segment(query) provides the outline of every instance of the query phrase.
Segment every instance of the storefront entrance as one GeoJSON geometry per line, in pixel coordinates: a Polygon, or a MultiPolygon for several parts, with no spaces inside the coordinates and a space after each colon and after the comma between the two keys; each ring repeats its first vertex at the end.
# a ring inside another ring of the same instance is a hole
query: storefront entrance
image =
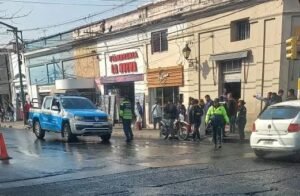
{"type": "Polygon", "coordinates": [[[241,98],[241,73],[242,63],[242,59],[233,59],[235,60],[231,60],[221,61],[219,62],[220,70],[220,88],[220,92],[218,93],[223,94],[225,90],[226,92],[227,93],[232,93],[233,97],[233,98],[237,100],[241,98]]]}
{"type": "Polygon", "coordinates": [[[232,93],[234,99],[238,100],[241,96],[241,82],[225,82],[224,84],[224,88],[225,88],[227,93],[232,93]]]}
{"type": "Polygon", "coordinates": [[[135,96],[135,91],[134,82],[126,82],[124,83],[120,83],[106,84],[105,87],[105,95],[116,95],[121,98],[123,98],[127,95],[131,102],[134,102],[135,96]]]}

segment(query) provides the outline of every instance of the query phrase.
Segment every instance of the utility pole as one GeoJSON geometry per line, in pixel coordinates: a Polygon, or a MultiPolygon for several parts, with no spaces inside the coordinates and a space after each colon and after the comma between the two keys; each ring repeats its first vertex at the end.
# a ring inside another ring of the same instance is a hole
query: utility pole
{"type": "MultiPolygon", "coordinates": [[[[25,99],[23,83],[22,71],[21,66],[20,52],[19,47],[19,40],[18,33],[21,32],[21,36],[23,32],[19,31],[18,32],[18,28],[5,23],[0,21],[0,25],[1,24],[11,29],[7,31],[12,31],[14,33],[16,44],[15,42],[17,58],[18,62],[19,77],[20,87],[20,95],[22,103],[23,112],[24,114],[25,99]]],[[[24,126],[26,124],[25,120],[25,116],[23,115],[24,126]]]]}

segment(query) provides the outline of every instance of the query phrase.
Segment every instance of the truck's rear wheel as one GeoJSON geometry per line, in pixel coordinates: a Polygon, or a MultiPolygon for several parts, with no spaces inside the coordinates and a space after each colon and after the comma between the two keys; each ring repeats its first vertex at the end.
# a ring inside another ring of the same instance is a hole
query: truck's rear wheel
{"type": "Polygon", "coordinates": [[[39,121],[34,121],[33,126],[33,131],[38,139],[43,139],[45,135],[45,130],[42,129],[40,125],[39,121]]]}
{"type": "Polygon", "coordinates": [[[67,123],[65,123],[63,129],[63,136],[67,142],[71,142],[75,140],[76,137],[71,131],[70,125],[67,123]]]}
{"type": "Polygon", "coordinates": [[[100,136],[102,140],[102,141],[107,142],[110,140],[111,136],[111,134],[107,134],[107,135],[100,136]]]}

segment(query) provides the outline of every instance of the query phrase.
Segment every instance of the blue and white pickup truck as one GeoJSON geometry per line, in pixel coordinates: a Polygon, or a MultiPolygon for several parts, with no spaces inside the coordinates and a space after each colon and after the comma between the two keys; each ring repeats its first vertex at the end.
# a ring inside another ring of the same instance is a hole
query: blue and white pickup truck
{"type": "Polygon", "coordinates": [[[78,136],[86,136],[95,135],[100,137],[104,141],[109,141],[112,133],[112,122],[110,116],[104,112],[100,110],[88,99],[83,97],[77,96],[48,96],[44,98],[43,103],[41,109],[37,108],[31,108],[29,114],[29,124],[32,128],[37,138],[43,139],[46,131],[60,133],[64,139],[65,138],[67,142],[71,142],[78,136]]]}

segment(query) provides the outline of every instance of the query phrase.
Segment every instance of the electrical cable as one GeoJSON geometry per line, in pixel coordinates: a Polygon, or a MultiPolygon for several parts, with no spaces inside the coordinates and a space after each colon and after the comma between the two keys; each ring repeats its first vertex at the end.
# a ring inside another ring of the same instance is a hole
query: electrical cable
{"type": "MultiPolygon", "coordinates": [[[[30,4],[47,5],[56,5],[73,6],[94,6],[105,7],[118,6],[118,4],[114,4],[108,5],[110,4],[99,4],[83,3],[69,3],[53,2],[47,2],[35,1],[31,1],[15,0],[0,0],[0,3],[11,3],[11,2],[15,3],[30,4]]],[[[130,6],[129,4],[128,6],[130,6]]],[[[132,6],[134,6],[133,4],[132,6]]]]}
{"type": "Polygon", "coordinates": [[[87,16],[76,19],[61,23],[53,25],[49,25],[47,26],[34,28],[24,29],[21,31],[33,31],[47,29],[62,26],[75,23],[80,21],[89,19],[103,14],[114,10],[123,7],[128,5],[139,0],[131,0],[129,1],[124,3],[109,9],[99,12],[91,14],[87,16]]]}

